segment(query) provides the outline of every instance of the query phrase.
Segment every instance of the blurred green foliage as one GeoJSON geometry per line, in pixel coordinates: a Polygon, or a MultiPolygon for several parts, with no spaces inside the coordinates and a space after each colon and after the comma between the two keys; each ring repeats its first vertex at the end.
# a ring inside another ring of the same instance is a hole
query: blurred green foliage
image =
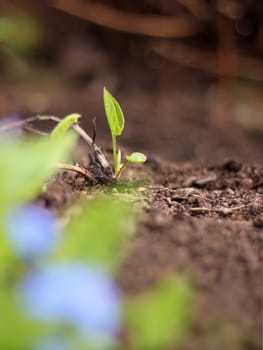
{"type": "Polygon", "coordinates": [[[8,139],[0,140],[0,147],[1,151],[0,164],[1,171],[0,192],[1,193],[0,206],[1,212],[6,209],[15,204],[27,201],[33,198],[39,191],[44,182],[56,171],[58,162],[66,161],[70,159],[70,153],[76,141],[76,136],[71,133],[62,138],[51,138],[31,140],[26,140],[8,139]]]}
{"type": "Polygon", "coordinates": [[[6,285],[0,284],[1,288],[0,295],[0,307],[2,316],[0,320],[0,348],[8,350],[29,350],[36,337],[40,335],[42,331],[41,326],[34,321],[26,318],[24,314],[20,308],[13,290],[10,290],[6,285]]]}
{"type": "MultiPolygon", "coordinates": [[[[10,210],[16,206],[31,200],[40,192],[43,185],[57,169],[57,163],[70,159],[70,153],[74,146],[76,139],[76,135],[69,134],[62,138],[52,138],[29,140],[19,140],[12,138],[7,138],[0,140],[0,167],[1,171],[0,178],[0,228],[2,233],[4,232],[3,222],[5,217],[10,210]]],[[[1,234],[0,239],[0,259],[11,253],[5,240],[5,236],[1,234]]]]}
{"type": "Polygon", "coordinates": [[[188,328],[192,309],[192,291],[188,281],[181,277],[168,278],[155,286],[151,291],[127,302],[126,319],[132,333],[131,340],[134,349],[165,349],[168,345],[179,341],[188,328]]]}
{"type": "Polygon", "coordinates": [[[38,45],[41,39],[41,28],[39,23],[32,17],[27,14],[18,12],[19,13],[12,13],[2,14],[0,17],[0,44],[5,46],[9,49],[15,54],[20,55],[26,55],[31,53],[38,45]]]}
{"type": "Polygon", "coordinates": [[[115,270],[119,265],[123,254],[124,248],[134,226],[135,214],[131,204],[104,196],[84,204],[79,208],[79,212],[69,224],[65,231],[65,236],[63,242],[58,246],[57,253],[57,258],[64,260],[75,259],[79,261],[82,260],[91,263],[103,264],[107,270],[115,270]]]}

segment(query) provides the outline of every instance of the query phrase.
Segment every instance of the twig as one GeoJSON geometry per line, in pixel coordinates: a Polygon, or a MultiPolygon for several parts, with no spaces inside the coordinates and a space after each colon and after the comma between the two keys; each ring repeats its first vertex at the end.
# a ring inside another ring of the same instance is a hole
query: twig
{"type": "Polygon", "coordinates": [[[73,171],[78,173],[90,179],[91,180],[95,180],[95,178],[92,173],[88,171],[88,170],[81,167],[77,165],[72,165],[63,163],[59,163],[58,166],[61,170],[62,169],[73,171]]]}
{"type": "Polygon", "coordinates": [[[48,136],[48,133],[41,131],[28,125],[25,125],[23,128],[23,129],[31,132],[38,135],[43,136],[48,136]]]}
{"type": "Polygon", "coordinates": [[[209,21],[213,19],[213,11],[211,6],[204,0],[176,0],[189,10],[198,20],[205,21],[209,21]]]}
{"type": "Polygon", "coordinates": [[[96,124],[96,117],[92,118],[92,123],[93,131],[92,138],[93,146],[96,140],[97,131],[96,124]]]}
{"type": "Polygon", "coordinates": [[[128,162],[126,159],[118,171],[116,175],[116,179],[119,179],[121,175],[126,167],[128,163],[128,162]]]}
{"type": "MultiPolygon", "coordinates": [[[[227,77],[233,78],[233,71],[218,72],[217,61],[217,53],[212,51],[197,49],[181,43],[163,42],[155,40],[152,43],[151,48],[154,52],[171,61],[176,62],[184,66],[203,71],[216,75],[223,74],[227,77]]],[[[234,77],[238,77],[263,82],[263,63],[258,59],[251,56],[239,56],[235,53],[228,53],[227,56],[229,60],[235,59],[237,65],[234,77]]]]}
{"type": "Polygon", "coordinates": [[[49,5],[62,11],[81,18],[96,24],[116,30],[136,34],[157,37],[186,37],[194,35],[201,31],[202,27],[201,23],[192,16],[188,15],[169,16],[133,14],[126,12],[101,4],[96,3],[95,1],[63,0],[53,0],[49,5]]]}
{"type": "Polygon", "coordinates": [[[103,168],[106,169],[110,167],[109,163],[101,149],[94,143],[91,137],[87,134],[85,130],[81,128],[78,124],[74,125],[73,124],[73,129],[87,142],[90,148],[96,155],[96,157],[103,168]]]}
{"type": "Polygon", "coordinates": [[[38,120],[38,117],[37,117],[33,116],[35,117],[30,117],[24,120],[17,120],[9,122],[5,124],[1,124],[0,129],[0,133],[4,132],[17,128],[22,128],[28,123],[34,122],[34,121],[38,120]]]}
{"type": "MultiPolygon", "coordinates": [[[[73,124],[72,128],[86,141],[92,152],[94,152],[97,159],[102,167],[102,168],[106,169],[110,167],[109,163],[106,158],[106,157],[99,147],[94,143],[92,139],[87,133],[84,129],[83,129],[77,124],[73,124]]],[[[0,132],[5,132],[12,129],[17,128],[24,128],[26,124],[41,120],[46,120],[53,121],[59,123],[62,119],[58,117],[54,116],[33,116],[35,117],[30,117],[23,120],[15,121],[9,123],[0,127],[0,132]]]]}
{"type": "Polygon", "coordinates": [[[222,207],[216,208],[198,207],[194,207],[190,208],[190,211],[195,212],[200,212],[204,211],[207,212],[211,211],[212,212],[216,212],[224,214],[231,214],[233,211],[242,209],[246,207],[250,206],[254,204],[254,201],[247,204],[242,205],[234,207],[222,207]]]}

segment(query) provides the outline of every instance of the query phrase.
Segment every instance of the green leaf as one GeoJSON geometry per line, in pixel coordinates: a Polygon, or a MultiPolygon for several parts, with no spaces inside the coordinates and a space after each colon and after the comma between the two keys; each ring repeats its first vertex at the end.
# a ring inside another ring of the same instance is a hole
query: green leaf
{"type": "Polygon", "coordinates": [[[121,135],[122,132],[124,127],[125,122],[123,113],[121,108],[118,102],[117,101],[110,93],[105,87],[104,90],[104,94],[103,92],[104,101],[104,105],[105,111],[110,129],[113,136],[117,136],[121,135]]]}
{"type": "Polygon", "coordinates": [[[58,170],[57,166],[58,162],[63,162],[69,160],[71,152],[75,144],[76,139],[76,135],[70,134],[62,138],[50,138],[31,140],[13,140],[0,141],[0,150],[1,154],[0,159],[1,178],[0,185],[0,213],[2,207],[8,207],[15,204],[16,205],[20,203],[25,202],[33,198],[39,191],[44,182],[53,174],[58,170]]]}
{"type": "Polygon", "coordinates": [[[79,114],[73,113],[63,118],[56,126],[53,130],[51,134],[52,137],[63,137],[64,135],[73,124],[77,122],[77,120],[82,116],[79,114]]]}
{"type": "Polygon", "coordinates": [[[31,347],[33,340],[35,340],[37,333],[40,333],[36,322],[31,321],[26,318],[19,309],[19,306],[16,299],[9,290],[1,285],[0,298],[0,304],[1,314],[5,317],[1,317],[0,322],[0,348],[8,350],[27,350],[31,347]]]}
{"type": "Polygon", "coordinates": [[[143,153],[137,152],[135,152],[130,155],[126,157],[126,160],[130,162],[140,164],[144,163],[147,159],[147,158],[143,153]]]}
{"type": "Polygon", "coordinates": [[[190,321],[192,302],[192,294],[191,289],[186,280],[181,277],[176,279],[169,279],[162,282],[151,291],[139,297],[127,301],[126,308],[126,319],[128,327],[131,333],[131,340],[134,344],[134,348],[139,349],[166,349],[171,342],[179,341],[186,331],[190,321]]]}
{"type": "Polygon", "coordinates": [[[70,133],[62,138],[49,138],[33,140],[26,140],[4,139],[0,141],[0,206],[0,259],[9,255],[9,250],[3,232],[3,222],[8,211],[13,207],[26,202],[34,198],[41,190],[43,183],[49,179],[51,175],[57,171],[57,163],[67,161],[70,157],[70,153],[74,146],[76,139],[76,135],[70,133]]]}
{"type": "Polygon", "coordinates": [[[98,263],[105,266],[105,268],[114,269],[118,264],[122,256],[123,250],[123,246],[126,242],[130,232],[134,227],[134,217],[132,208],[129,203],[115,200],[105,196],[87,202],[79,207],[80,213],[72,219],[67,228],[63,240],[57,249],[55,257],[60,260],[70,260],[74,259],[87,261],[93,263],[98,263]]]}

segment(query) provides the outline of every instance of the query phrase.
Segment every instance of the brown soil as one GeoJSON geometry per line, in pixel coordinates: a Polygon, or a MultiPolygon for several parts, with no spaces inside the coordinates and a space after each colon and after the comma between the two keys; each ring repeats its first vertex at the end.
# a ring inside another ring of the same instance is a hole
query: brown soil
{"type": "MultiPolygon", "coordinates": [[[[237,349],[260,349],[262,293],[263,195],[263,168],[257,165],[247,165],[231,160],[218,165],[206,167],[199,165],[188,164],[177,166],[150,159],[145,167],[126,175],[144,178],[144,183],[138,190],[147,195],[143,219],[131,243],[130,249],[119,274],[119,282],[126,293],[134,295],[147,289],[159,279],[168,273],[185,273],[193,282],[196,303],[192,331],[188,337],[182,344],[180,349],[237,349]]],[[[64,171],[51,183],[47,192],[39,198],[45,205],[58,209],[70,203],[81,194],[85,194],[91,190],[83,178],[64,171]]],[[[114,193],[118,192],[118,186],[114,186],[114,193]]],[[[101,186],[97,190],[104,190],[101,186]]]]}
{"type": "Polygon", "coordinates": [[[166,166],[159,165],[151,200],[142,225],[133,241],[129,256],[124,264],[120,279],[127,293],[142,291],[167,272],[185,272],[192,278],[195,287],[197,304],[193,334],[183,345],[181,349],[223,349],[225,345],[227,349],[260,349],[262,297],[262,284],[263,204],[262,185],[263,167],[249,166],[232,161],[222,165],[206,168],[199,166],[188,165],[184,167],[166,166]]]}

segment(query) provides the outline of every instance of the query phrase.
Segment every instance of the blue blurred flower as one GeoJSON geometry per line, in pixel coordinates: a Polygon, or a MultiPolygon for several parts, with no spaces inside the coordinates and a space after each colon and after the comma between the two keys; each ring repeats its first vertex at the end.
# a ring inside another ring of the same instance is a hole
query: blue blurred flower
{"type": "Polygon", "coordinates": [[[58,337],[46,337],[48,338],[41,339],[36,346],[36,350],[73,350],[66,342],[66,341],[58,337]]]}
{"type": "Polygon", "coordinates": [[[55,227],[55,219],[54,215],[46,210],[36,206],[37,205],[29,205],[17,208],[8,215],[5,224],[5,229],[7,236],[7,238],[18,256],[27,259],[33,259],[42,256],[51,251],[55,244],[57,237],[55,227]]]}
{"type": "Polygon", "coordinates": [[[27,277],[22,288],[22,301],[26,311],[33,317],[38,320],[44,322],[52,322],[73,325],[86,337],[88,341],[97,342],[114,340],[120,328],[121,322],[121,302],[120,293],[116,285],[108,275],[101,271],[80,263],[66,263],[47,266],[42,270],[27,277]]]}

